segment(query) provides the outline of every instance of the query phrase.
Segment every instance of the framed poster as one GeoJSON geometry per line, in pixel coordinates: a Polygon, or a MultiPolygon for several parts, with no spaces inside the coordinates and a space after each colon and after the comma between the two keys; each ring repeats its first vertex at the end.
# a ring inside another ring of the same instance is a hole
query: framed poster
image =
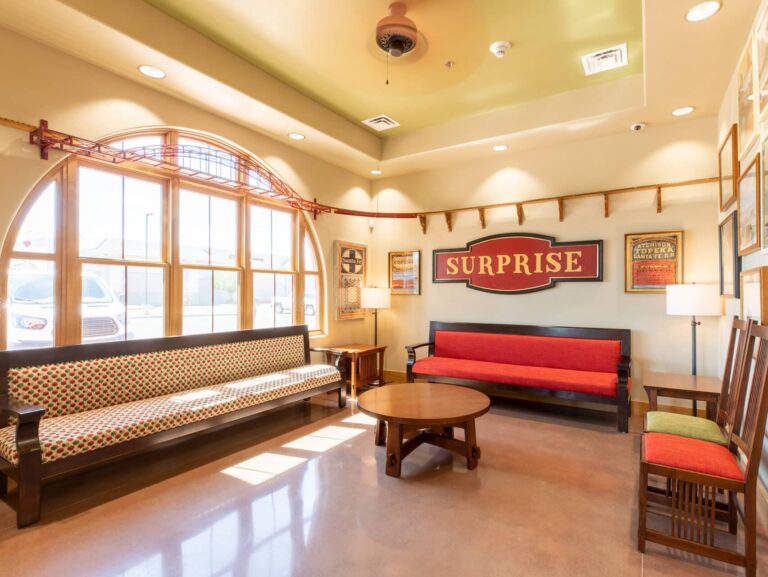
{"type": "Polygon", "coordinates": [[[740,154],[742,154],[750,148],[753,138],[756,134],[755,127],[755,120],[756,112],[753,75],[752,44],[752,38],[750,38],[745,52],[740,63],[737,82],[738,82],[738,137],[740,148],[740,154]]]}
{"type": "Polygon", "coordinates": [[[738,140],[737,125],[733,124],[729,130],[725,139],[720,147],[718,156],[719,176],[719,188],[720,210],[724,211],[728,208],[736,201],[738,189],[736,180],[739,173],[738,168],[738,140]]]}
{"type": "Polygon", "coordinates": [[[760,154],[758,153],[739,178],[738,183],[738,255],[741,256],[759,250],[761,245],[760,214],[760,179],[758,178],[760,170],[760,154]]]}
{"type": "Polygon", "coordinates": [[[367,246],[341,241],[335,241],[334,245],[335,259],[335,307],[337,320],[344,320],[364,318],[367,311],[361,307],[361,288],[365,286],[367,262],[367,246]]]}
{"type": "Polygon", "coordinates": [[[741,319],[754,320],[759,324],[763,324],[768,317],[768,301],[766,293],[766,289],[768,289],[768,267],[757,267],[742,272],[740,276],[741,284],[741,319]]]}
{"type": "Polygon", "coordinates": [[[756,28],[755,39],[757,50],[758,92],[759,96],[758,108],[761,119],[768,108],[768,9],[763,14],[756,28]]]}
{"type": "Polygon", "coordinates": [[[667,231],[651,233],[634,233],[625,235],[625,292],[650,293],[664,293],[668,284],[683,284],[683,231],[667,231]]]}
{"type": "Polygon", "coordinates": [[[739,298],[740,292],[739,276],[741,267],[741,259],[738,255],[737,247],[738,239],[737,225],[738,219],[736,211],[729,214],[726,218],[719,226],[719,263],[720,285],[720,295],[733,298],[739,298]]]}
{"type": "Polygon", "coordinates": [[[760,175],[759,179],[760,193],[760,202],[762,217],[762,226],[761,245],[763,249],[768,249],[768,203],[765,198],[767,187],[766,189],[766,184],[767,177],[766,172],[765,159],[768,152],[768,136],[763,141],[761,146],[760,161],[760,175]]]}
{"type": "Polygon", "coordinates": [[[419,295],[421,286],[420,283],[420,250],[411,251],[389,252],[389,285],[392,294],[411,295],[419,295]]]}

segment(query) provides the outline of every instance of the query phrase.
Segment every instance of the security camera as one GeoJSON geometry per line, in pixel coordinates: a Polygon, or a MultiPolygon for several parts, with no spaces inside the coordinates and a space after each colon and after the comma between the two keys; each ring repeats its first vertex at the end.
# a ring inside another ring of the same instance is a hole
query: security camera
{"type": "Polygon", "coordinates": [[[637,132],[642,130],[646,127],[645,123],[639,122],[641,123],[635,123],[630,126],[630,130],[634,132],[637,132]]]}

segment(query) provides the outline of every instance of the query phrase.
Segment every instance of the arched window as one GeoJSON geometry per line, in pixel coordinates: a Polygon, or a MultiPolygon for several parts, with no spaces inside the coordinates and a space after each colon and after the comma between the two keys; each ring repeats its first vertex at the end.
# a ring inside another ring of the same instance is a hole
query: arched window
{"type": "Polygon", "coordinates": [[[247,190],[255,186],[268,193],[276,176],[249,169],[254,161],[247,154],[208,137],[176,131],[136,133],[113,140],[109,145],[173,163],[176,170],[136,163],[110,164],[73,156],[62,162],[30,195],[12,225],[2,255],[7,278],[0,278],[0,293],[7,304],[1,311],[0,344],[8,348],[23,348],[292,325],[306,323],[311,331],[320,331],[324,321],[324,285],[318,252],[303,212],[247,190]]]}

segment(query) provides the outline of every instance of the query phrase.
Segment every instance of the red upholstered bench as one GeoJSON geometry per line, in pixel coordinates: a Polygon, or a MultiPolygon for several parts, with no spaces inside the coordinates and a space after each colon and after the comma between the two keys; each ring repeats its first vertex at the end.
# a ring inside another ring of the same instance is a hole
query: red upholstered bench
{"type": "Polygon", "coordinates": [[[407,375],[409,383],[418,379],[483,388],[489,390],[523,390],[527,392],[568,399],[612,404],[617,406],[619,432],[627,432],[630,406],[629,388],[630,380],[630,330],[614,329],[438,322],[431,321],[429,342],[405,347],[408,352],[407,375]],[[429,356],[416,360],[416,348],[428,346],[429,356]]]}

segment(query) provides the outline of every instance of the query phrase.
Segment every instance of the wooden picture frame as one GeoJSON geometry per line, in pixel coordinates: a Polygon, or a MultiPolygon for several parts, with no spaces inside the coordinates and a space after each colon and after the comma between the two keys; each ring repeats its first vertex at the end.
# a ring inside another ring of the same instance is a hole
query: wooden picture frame
{"type": "Polygon", "coordinates": [[[739,152],[740,156],[749,150],[757,134],[756,127],[756,117],[755,94],[753,62],[753,37],[749,37],[747,48],[739,64],[737,81],[738,129],[739,152]]]}
{"type": "Polygon", "coordinates": [[[361,289],[366,286],[367,262],[367,247],[363,245],[341,241],[334,241],[334,247],[335,261],[334,265],[335,279],[335,307],[337,320],[348,320],[365,318],[366,310],[361,307],[361,289]]]}
{"type": "Polygon", "coordinates": [[[737,177],[739,173],[738,146],[738,134],[737,125],[734,123],[730,128],[718,152],[719,199],[721,211],[725,211],[736,201],[738,192],[737,181],[737,177]]]}
{"type": "Polygon", "coordinates": [[[388,275],[391,294],[396,295],[421,295],[421,265],[420,250],[412,250],[410,251],[397,251],[388,253],[388,275]]]}
{"type": "Polygon", "coordinates": [[[740,290],[741,259],[738,255],[737,247],[738,239],[738,217],[737,212],[733,211],[718,225],[719,241],[719,265],[720,295],[730,298],[739,298],[740,290]]]}
{"type": "Polygon", "coordinates": [[[759,250],[761,246],[760,205],[761,200],[760,195],[760,154],[758,153],[748,165],[738,179],[738,196],[737,200],[738,212],[738,255],[742,256],[759,250]]]}
{"type": "Polygon", "coordinates": [[[667,284],[683,284],[683,231],[663,231],[650,233],[633,233],[625,235],[625,293],[665,293],[667,284]]]}
{"type": "Polygon", "coordinates": [[[740,272],[740,279],[740,318],[748,320],[755,320],[759,324],[764,324],[768,317],[768,267],[757,267],[740,272]]]}

